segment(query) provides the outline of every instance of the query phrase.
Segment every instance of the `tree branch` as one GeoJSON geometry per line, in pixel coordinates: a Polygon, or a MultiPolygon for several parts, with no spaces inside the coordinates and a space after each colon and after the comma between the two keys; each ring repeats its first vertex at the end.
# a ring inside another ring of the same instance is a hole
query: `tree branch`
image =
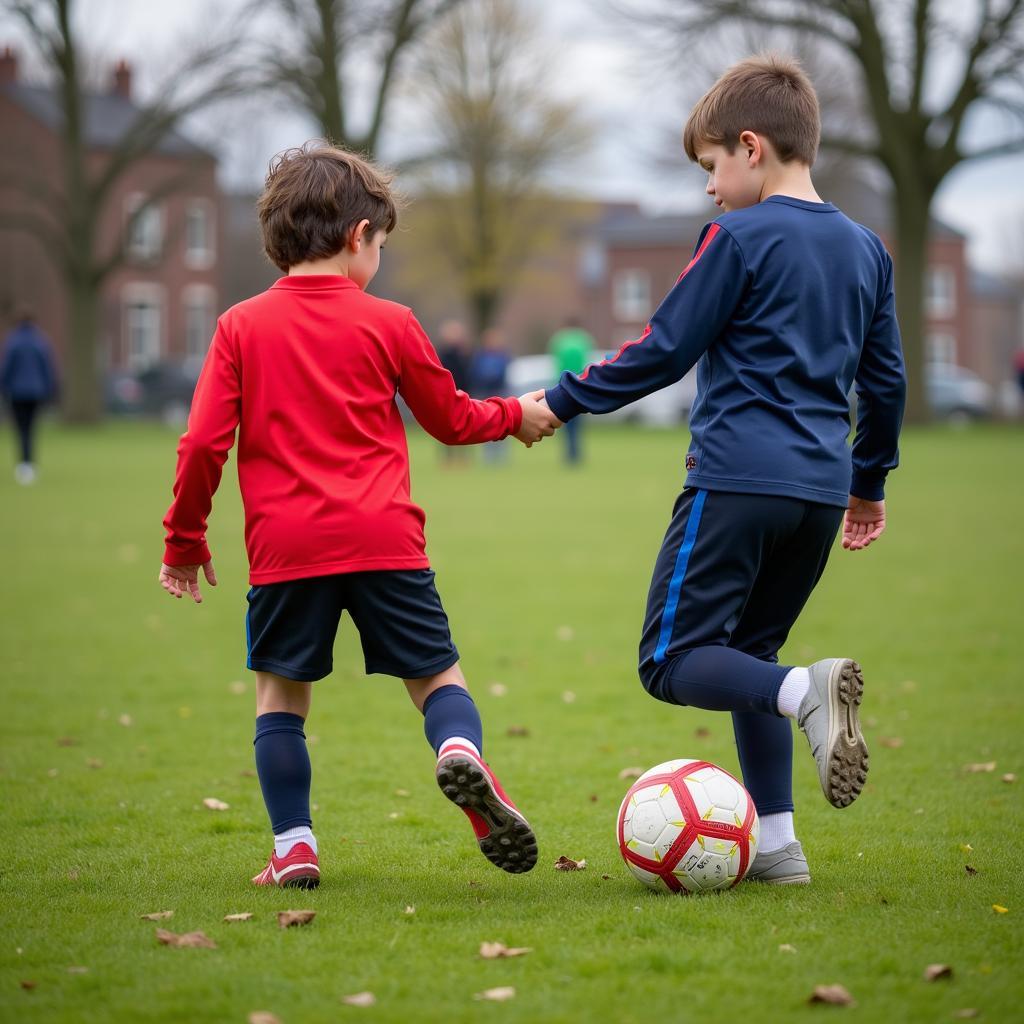
{"type": "Polygon", "coordinates": [[[978,160],[1017,154],[1024,151],[1024,135],[1015,139],[982,147],[973,151],[958,154],[960,162],[978,160]]]}

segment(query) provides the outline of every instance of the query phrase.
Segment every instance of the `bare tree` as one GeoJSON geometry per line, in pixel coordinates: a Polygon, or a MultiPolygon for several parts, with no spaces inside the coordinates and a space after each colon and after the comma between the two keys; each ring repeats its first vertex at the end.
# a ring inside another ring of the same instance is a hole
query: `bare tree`
{"type": "Polygon", "coordinates": [[[491,326],[498,308],[528,254],[557,229],[550,199],[543,195],[545,175],[559,162],[581,153],[590,135],[574,104],[554,99],[545,85],[556,62],[540,43],[534,23],[514,0],[470,0],[436,29],[416,69],[414,84],[425,106],[425,122],[433,127],[431,149],[409,164],[419,178],[420,216],[424,237],[454,273],[478,333],[491,326]]]}
{"type": "Polygon", "coordinates": [[[370,155],[375,154],[399,67],[407,51],[429,25],[459,4],[459,0],[275,0],[277,13],[284,16],[284,26],[264,58],[269,85],[280,88],[319,125],[326,139],[370,155]],[[371,95],[369,121],[362,129],[353,127],[352,98],[367,92],[371,95]],[[356,82],[360,71],[366,82],[356,82]]]}
{"type": "Polygon", "coordinates": [[[618,8],[651,27],[675,54],[698,47],[710,32],[732,23],[786,30],[815,42],[823,52],[858,69],[868,118],[864,128],[846,123],[827,125],[822,146],[848,155],[879,162],[891,179],[898,307],[909,374],[908,419],[921,421],[929,416],[924,389],[924,278],[930,209],[936,191],[952,170],[965,162],[1024,151],[1024,0],[977,0],[970,8],[924,0],[885,5],[876,0],[673,0],[625,0],[618,8]],[[968,145],[970,130],[982,112],[1001,122],[999,134],[991,142],[968,145]],[[942,87],[950,69],[953,79],[942,87]]]}
{"type": "Polygon", "coordinates": [[[32,154],[11,149],[0,163],[0,186],[19,196],[18,210],[3,214],[0,227],[33,235],[54,263],[66,288],[69,310],[69,334],[65,372],[64,412],[70,421],[87,422],[98,418],[101,411],[97,342],[101,288],[108,276],[123,263],[133,224],[147,209],[186,185],[193,169],[186,163],[169,172],[151,188],[145,203],[135,210],[124,230],[111,242],[103,230],[114,193],[127,172],[155,150],[194,110],[243,90],[247,86],[231,56],[240,54],[238,42],[210,42],[192,49],[189,59],[175,70],[111,148],[98,152],[90,147],[86,127],[88,98],[83,87],[85,52],[72,27],[74,0],[7,0],[4,8],[18,19],[42,63],[54,91],[61,116],[59,127],[59,174],[49,180],[32,161],[32,154]]]}

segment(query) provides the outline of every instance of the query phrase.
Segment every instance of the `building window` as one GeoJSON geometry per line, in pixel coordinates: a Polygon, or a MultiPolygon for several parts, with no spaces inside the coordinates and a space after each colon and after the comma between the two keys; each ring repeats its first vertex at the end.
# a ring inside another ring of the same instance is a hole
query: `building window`
{"type": "Polygon", "coordinates": [[[134,371],[143,371],[161,360],[163,352],[163,302],[162,289],[160,285],[135,283],[126,286],[122,294],[124,352],[128,368],[134,371]]]}
{"type": "Polygon", "coordinates": [[[146,205],[148,197],[140,192],[127,197],[125,216],[128,254],[132,259],[142,262],[152,262],[158,259],[163,248],[164,225],[162,208],[158,204],[146,205]]]}
{"type": "Polygon", "coordinates": [[[185,287],[183,294],[185,342],[184,348],[187,360],[199,363],[204,359],[213,334],[216,314],[216,292],[212,286],[196,284],[185,287]]]}
{"type": "Polygon", "coordinates": [[[646,322],[651,312],[651,289],[650,276],[647,271],[638,269],[625,269],[617,272],[614,277],[613,298],[613,309],[616,320],[623,323],[631,323],[646,322]]]}
{"type": "Polygon", "coordinates": [[[211,267],[216,257],[214,207],[212,201],[205,199],[192,199],[187,205],[185,215],[185,261],[190,268],[201,269],[211,267]]]}
{"type": "Polygon", "coordinates": [[[927,358],[931,364],[956,365],[956,337],[949,333],[933,333],[928,335],[927,344],[927,358]]]}
{"type": "Polygon", "coordinates": [[[933,317],[946,318],[952,317],[956,310],[956,278],[953,270],[947,267],[932,267],[927,270],[925,285],[926,308],[929,315],[933,317]]]}

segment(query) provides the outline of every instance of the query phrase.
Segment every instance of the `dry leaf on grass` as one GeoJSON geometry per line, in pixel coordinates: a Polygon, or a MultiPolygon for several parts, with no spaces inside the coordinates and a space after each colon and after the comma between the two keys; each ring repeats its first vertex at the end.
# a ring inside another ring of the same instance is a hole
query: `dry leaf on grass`
{"type": "Polygon", "coordinates": [[[278,912],[278,923],[281,928],[285,928],[295,926],[303,926],[311,922],[316,915],[316,911],[308,910],[288,910],[278,912]]]}
{"type": "Polygon", "coordinates": [[[708,738],[711,734],[710,729],[704,726],[696,727],[694,734],[696,738],[708,738]]]}
{"type": "Polygon", "coordinates": [[[242,912],[240,913],[229,914],[225,916],[223,920],[229,923],[246,921],[252,918],[253,914],[250,912],[242,912]]]}
{"type": "Polygon", "coordinates": [[[224,811],[230,808],[228,804],[214,797],[206,797],[202,802],[205,807],[211,810],[218,811],[224,811]]]}
{"type": "Polygon", "coordinates": [[[563,642],[569,642],[573,640],[574,636],[574,631],[572,627],[567,625],[563,625],[558,627],[556,631],[556,638],[563,642]]]}
{"type": "Polygon", "coordinates": [[[128,727],[132,726],[133,722],[132,718],[129,714],[125,713],[125,714],[120,715],[118,721],[120,725],[124,727],[128,727]]]}
{"type": "Polygon", "coordinates": [[[995,771],[997,764],[994,760],[989,762],[973,763],[964,765],[963,770],[968,773],[990,773],[995,771]]]}
{"type": "Polygon", "coordinates": [[[244,681],[240,680],[236,680],[229,683],[229,690],[232,694],[239,695],[245,694],[246,690],[246,685],[244,681]]]}
{"type": "Polygon", "coordinates": [[[1004,906],[997,904],[993,904],[992,907],[993,911],[998,914],[1004,914],[1008,913],[1008,908],[1004,906]]]}
{"type": "Polygon", "coordinates": [[[618,778],[623,780],[637,778],[643,774],[644,769],[635,766],[631,766],[622,769],[618,774],[618,778]]]}
{"type": "Polygon", "coordinates": [[[1016,781],[1017,776],[1013,773],[1006,773],[1001,776],[1001,781],[1005,783],[1012,783],[1016,781]]]}
{"type": "Polygon", "coordinates": [[[88,973],[90,969],[86,966],[78,965],[73,965],[66,968],[68,974],[79,975],[83,975],[88,973]]]}
{"type": "Polygon", "coordinates": [[[177,934],[164,929],[158,928],[155,933],[158,942],[165,945],[184,948],[217,948],[216,943],[202,931],[197,931],[181,934],[177,934]]]}
{"type": "Polygon", "coordinates": [[[36,988],[38,983],[34,980],[21,980],[20,985],[22,989],[29,990],[36,988]]]}
{"type": "Polygon", "coordinates": [[[572,871],[585,870],[587,861],[584,859],[577,861],[563,855],[557,859],[554,866],[556,870],[565,871],[572,871]]]}
{"type": "Polygon", "coordinates": [[[973,846],[968,843],[960,844],[960,848],[961,852],[966,853],[973,852],[973,846]]]}
{"type": "Polygon", "coordinates": [[[531,947],[508,947],[500,942],[482,942],[480,947],[479,954],[482,959],[492,959],[516,957],[524,955],[532,951],[531,947]]]}
{"type": "Polygon", "coordinates": [[[487,989],[474,995],[474,999],[492,1001],[507,1001],[515,997],[516,991],[514,987],[509,986],[487,989]]]}
{"type": "Polygon", "coordinates": [[[506,686],[499,682],[495,682],[490,685],[489,690],[490,694],[495,697],[502,697],[506,695],[508,691],[506,686]]]}
{"type": "Polygon", "coordinates": [[[57,739],[57,745],[61,747],[72,747],[78,745],[79,741],[76,738],[65,736],[57,739]]]}
{"type": "Polygon", "coordinates": [[[155,921],[167,919],[173,916],[174,912],[173,910],[168,910],[141,915],[140,914],[140,919],[152,921],[155,921]]]}
{"type": "Polygon", "coordinates": [[[899,749],[904,745],[904,741],[901,737],[895,736],[890,736],[886,737],[882,737],[879,742],[884,747],[891,749],[899,749]]]}
{"type": "Polygon", "coordinates": [[[102,768],[104,763],[101,759],[97,758],[88,758],[85,763],[88,768],[93,769],[97,769],[102,768]]]}
{"type": "Polygon", "coordinates": [[[512,725],[507,728],[507,735],[510,737],[528,737],[530,734],[529,729],[523,726],[512,725]]]}
{"type": "Polygon", "coordinates": [[[833,1005],[855,1005],[855,1001],[845,987],[839,984],[819,985],[813,991],[809,999],[812,1004],[821,1003],[833,1005]]]}
{"type": "Polygon", "coordinates": [[[796,947],[788,943],[783,943],[778,946],[778,952],[796,953],[796,947]]]}
{"type": "Polygon", "coordinates": [[[965,864],[965,869],[966,873],[971,876],[976,875],[980,872],[978,871],[980,870],[969,864],[965,864]]]}
{"type": "Polygon", "coordinates": [[[956,1011],[953,1015],[955,1019],[972,1019],[979,1016],[979,1010],[975,1008],[963,1008],[956,1011]]]}
{"type": "Polygon", "coordinates": [[[373,1006],[376,1002],[376,998],[372,992],[368,991],[364,991],[342,997],[342,1002],[347,1005],[362,1007],[373,1006]]]}
{"type": "Polygon", "coordinates": [[[247,1019],[248,1024],[281,1024],[280,1019],[275,1015],[267,1011],[257,1011],[250,1014],[247,1019]]]}
{"type": "Polygon", "coordinates": [[[394,795],[403,798],[407,798],[411,795],[408,790],[401,788],[394,790],[394,795]]]}
{"type": "Polygon", "coordinates": [[[407,905],[404,910],[404,915],[410,916],[414,915],[416,911],[415,907],[411,905],[407,905]]]}
{"type": "Polygon", "coordinates": [[[924,973],[925,980],[931,982],[941,979],[951,978],[953,974],[953,970],[950,965],[942,964],[931,964],[926,966],[924,973]]]}

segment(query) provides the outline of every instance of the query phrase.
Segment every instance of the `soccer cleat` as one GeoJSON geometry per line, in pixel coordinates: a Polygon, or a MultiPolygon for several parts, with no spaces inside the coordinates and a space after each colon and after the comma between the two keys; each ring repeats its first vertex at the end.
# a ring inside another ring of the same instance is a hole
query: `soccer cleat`
{"type": "Polygon", "coordinates": [[[317,888],[320,882],[320,875],[317,854],[305,843],[300,842],[295,844],[285,857],[279,858],[273,852],[267,866],[263,871],[252,879],[253,884],[260,886],[292,887],[306,889],[317,888]]]}
{"type": "Polygon", "coordinates": [[[535,866],[538,853],[536,838],[529,824],[512,802],[491,770],[475,752],[459,743],[442,748],[436,767],[436,778],[444,795],[463,810],[470,820],[481,851],[493,864],[510,873],[525,873],[535,866]]]}
{"type": "Polygon", "coordinates": [[[775,885],[808,884],[811,880],[807,861],[799,841],[793,841],[778,850],[768,852],[758,851],[745,877],[747,879],[775,885]]]}
{"type": "Polygon", "coordinates": [[[868,769],[868,750],[858,721],[858,709],[863,693],[863,678],[859,664],[849,659],[825,659],[809,666],[810,683],[809,688],[799,707],[797,723],[806,736],[817,765],[820,784],[827,799],[836,807],[845,807],[852,803],[863,789],[868,769]]]}

